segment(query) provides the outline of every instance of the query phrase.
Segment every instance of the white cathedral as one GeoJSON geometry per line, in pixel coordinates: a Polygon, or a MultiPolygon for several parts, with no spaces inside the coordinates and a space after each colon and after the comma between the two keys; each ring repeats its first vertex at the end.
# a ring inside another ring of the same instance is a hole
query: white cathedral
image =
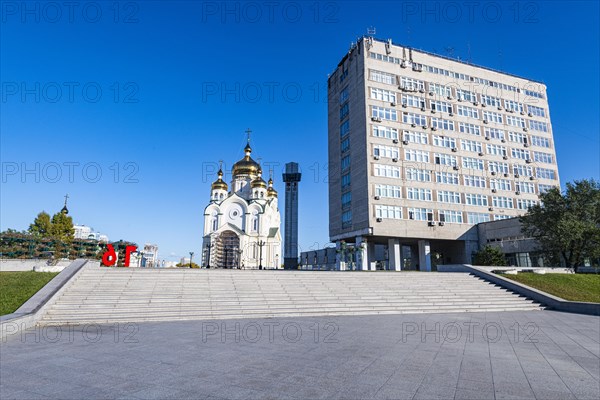
{"type": "Polygon", "coordinates": [[[236,268],[245,269],[280,268],[281,247],[280,216],[278,205],[278,193],[273,187],[272,177],[267,182],[262,178],[262,167],[251,158],[252,150],[249,137],[245,150],[245,157],[233,165],[230,188],[223,178],[222,165],[218,172],[218,179],[212,184],[210,202],[205,209],[204,216],[203,254],[202,261],[203,266],[213,268],[236,268]]]}

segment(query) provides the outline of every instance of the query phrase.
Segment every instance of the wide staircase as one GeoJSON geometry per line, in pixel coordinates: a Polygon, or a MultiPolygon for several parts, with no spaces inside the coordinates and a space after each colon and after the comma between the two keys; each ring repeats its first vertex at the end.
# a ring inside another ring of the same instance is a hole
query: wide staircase
{"type": "Polygon", "coordinates": [[[538,303],[466,273],[378,272],[273,271],[223,270],[104,268],[86,266],[44,315],[40,323],[45,325],[186,320],[282,317],[430,313],[508,311],[544,309],[538,303]]]}

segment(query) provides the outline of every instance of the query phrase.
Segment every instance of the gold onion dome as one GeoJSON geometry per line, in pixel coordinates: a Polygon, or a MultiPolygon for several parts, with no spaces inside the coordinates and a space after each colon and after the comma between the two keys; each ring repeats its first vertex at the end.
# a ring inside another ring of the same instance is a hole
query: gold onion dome
{"type": "Polygon", "coordinates": [[[212,190],[228,190],[228,186],[226,182],[223,181],[223,172],[221,168],[218,172],[218,178],[212,185],[212,190]]]}
{"type": "Polygon", "coordinates": [[[254,188],[267,188],[267,184],[262,177],[262,171],[260,168],[258,171],[258,177],[251,182],[251,187],[254,188]]]}
{"type": "Polygon", "coordinates": [[[278,192],[273,188],[273,178],[269,179],[268,185],[267,196],[276,197],[278,196],[278,192]]]}
{"type": "Polygon", "coordinates": [[[257,175],[260,168],[259,164],[254,160],[250,156],[252,152],[249,142],[244,149],[245,153],[245,157],[241,160],[234,164],[232,169],[232,173],[234,177],[240,175],[257,175]]]}

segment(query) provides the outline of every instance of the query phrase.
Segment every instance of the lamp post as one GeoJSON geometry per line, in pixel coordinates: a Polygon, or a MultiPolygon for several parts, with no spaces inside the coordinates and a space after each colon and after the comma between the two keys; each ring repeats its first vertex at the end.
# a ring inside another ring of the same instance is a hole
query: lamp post
{"type": "Polygon", "coordinates": [[[261,240],[260,239],[258,243],[259,249],[259,254],[260,252],[259,259],[259,269],[261,270],[263,269],[262,262],[263,251],[262,250],[264,245],[265,247],[265,242],[261,240]]]}
{"type": "Polygon", "coordinates": [[[211,249],[213,246],[211,242],[210,236],[209,238],[209,242],[206,247],[207,247],[207,264],[206,268],[209,269],[210,269],[210,263],[211,249]]]}
{"type": "Polygon", "coordinates": [[[192,260],[194,253],[195,252],[189,252],[190,256],[190,268],[192,268],[192,260]]]}

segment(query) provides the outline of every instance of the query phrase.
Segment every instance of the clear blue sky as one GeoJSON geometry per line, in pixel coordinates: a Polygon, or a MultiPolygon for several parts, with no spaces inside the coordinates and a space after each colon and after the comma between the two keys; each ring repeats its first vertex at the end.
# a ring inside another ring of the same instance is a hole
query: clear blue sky
{"type": "Polygon", "coordinates": [[[89,225],[112,238],[159,244],[161,257],[175,259],[192,251],[200,254],[204,207],[208,199],[215,164],[222,158],[228,167],[243,156],[244,130],[251,127],[256,156],[276,165],[276,185],[283,201],[282,168],[287,161],[299,161],[304,173],[300,197],[300,243],[303,250],[328,243],[326,81],[351,43],[371,26],[377,28],[377,37],[446,55],[470,58],[475,63],[541,81],[547,85],[561,181],[599,177],[599,10],[597,1],[575,2],[542,1],[538,2],[456,2],[327,2],[237,2],[233,3],[189,1],[171,2],[154,1],[126,2],[80,2],[72,10],[62,2],[42,3],[1,2],[1,145],[2,177],[0,229],[25,229],[39,211],[57,212],[62,206],[64,193],[70,194],[69,208],[75,222],[89,225]],[[35,172],[21,176],[24,168],[35,170],[39,162],[39,183],[35,172]]]}

